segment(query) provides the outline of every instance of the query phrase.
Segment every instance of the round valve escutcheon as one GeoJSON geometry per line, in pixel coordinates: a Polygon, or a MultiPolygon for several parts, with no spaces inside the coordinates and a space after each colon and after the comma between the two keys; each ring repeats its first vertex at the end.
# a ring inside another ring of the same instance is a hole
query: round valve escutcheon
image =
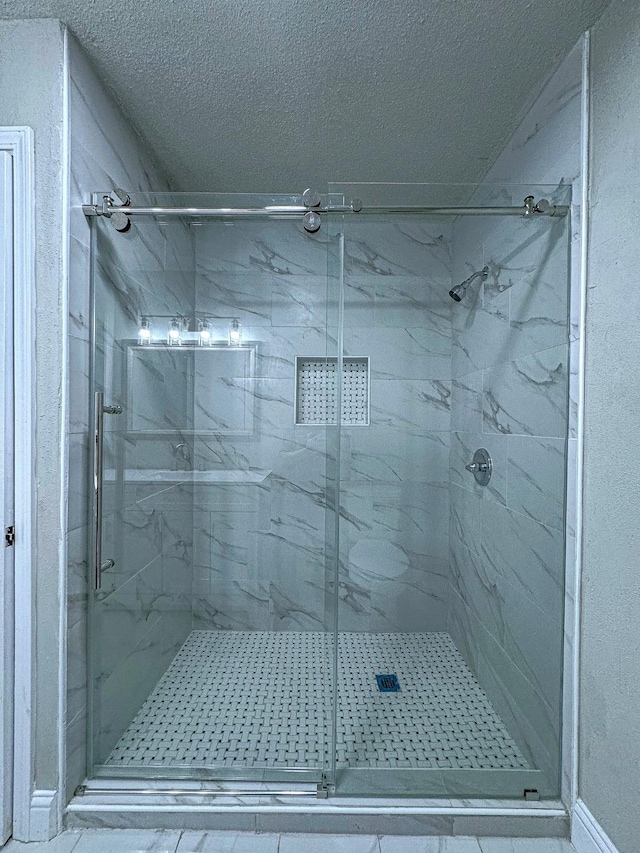
{"type": "Polygon", "coordinates": [[[492,460],[487,450],[482,448],[475,451],[472,462],[466,465],[465,469],[472,473],[477,483],[482,486],[486,486],[490,481],[492,473],[492,460]]]}

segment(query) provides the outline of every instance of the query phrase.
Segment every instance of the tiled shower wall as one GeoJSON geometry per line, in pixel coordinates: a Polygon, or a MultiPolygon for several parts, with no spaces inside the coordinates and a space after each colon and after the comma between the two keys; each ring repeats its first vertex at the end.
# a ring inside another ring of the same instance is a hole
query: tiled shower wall
{"type": "MultiPolygon", "coordinates": [[[[68,34],[70,165],[69,364],[70,413],[69,417],[68,600],[67,773],[68,795],[84,777],[86,765],[87,681],[87,608],[88,604],[90,423],[90,228],[80,208],[94,191],[124,186],[130,191],[162,190],[167,184],[144,146],[98,80],[75,40],[68,34]]],[[[118,737],[167,666],[190,627],[191,560],[189,531],[192,527],[192,494],[176,485],[171,498],[166,490],[159,497],[157,487],[124,486],[115,506],[115,484],[106,479],[104,500],[110,513],[105,521],[105,539],[118,543],[117,560],[115,572],[104,575],[102,600],[97,610],[101,640],[98,663],[101,687],[101,713],[96,722],[103,732],[103,751],[118,737]],[[189,604],[180,607],[181,595],[189,604]]],[[[105,221],[98,224],[96,286],[102,319],[97,325],[96,368],[104,375],[110,401],[126,407],[121,419],[129,417],[120,372],[124,340],[136,337],[140,313],[167,313],[175,311],[176,302],[191,304],[193,291],[191,232],[174,224],[166,232],[155,223],[136,224],[129,234],[118,234],[105,221]]],[[[125,421],[107,418],[106,468],[144,467],[150,457],[156,467],[173,467],[175,459],[170,442],[127,444],[114,438],[114,431],[122,431],[125,421]]]]}
{"type": "MultiPolygon", "coordinates": [[[[256,420],[252,436],[202,438],[196,444],[196,467],[253,471],[263,479],[195,488],[195,624],[199,627],[305,630],[326,629],[330,624],[325,604],[325,586],[332,572],[325,558],[333,530],[326,530],[325,496],[335,477],[331,467],[336,458],[335,430],[294,424],[295,357],[336,355],[338,227],[325,224],[318,235],[307,235],[299,223],[206,224],[196,228],[196,309],[241,321],[244,339],[258,342],[258,372],[251,385],[256,420]]],[[[370,358],[370,425],[342,428],[340,595],[340,629],[350,631],[418,631],[443,629],[446,624],[448,480],[451,349],[450,267],[450,224],[399,222],[348,224],[345,228],[344,356],[370,358]]]]}
{"type": "Polygon", "coordinates": [[[451,223],[396,218],[383,222],[344,220],[344,356],[369,356],[371,368],[371,423],[367,428],[343,427],[341,438],[340,629],[350,631],[434,631],[445,630],[448,576],[448,474],[451,379],[451,227],[451,223]]]}
{"type": "MultiPolygon", "coordinates": [[[[483,287],[477,282],[453,311],[453,385],[451,419],[451,574],[449,631],[525,754],[553,780],[558,778],[561,730],[562,638],[564,599],[564,507],[569,377],[569,349],[578,329],[568,325],[569,221],[470,218],[457,220],[453,234],[454,281],[487,264],[490,272],[483,287]],[[494,473],[488,488],[479,487],[464,467],[478,447],[486,447],[494,461],[494,473]]],[[[541,183],[571,185],[579,179],[581,51],[578,47],[560,66],[487,176],[486,183],[541,183]]]]}

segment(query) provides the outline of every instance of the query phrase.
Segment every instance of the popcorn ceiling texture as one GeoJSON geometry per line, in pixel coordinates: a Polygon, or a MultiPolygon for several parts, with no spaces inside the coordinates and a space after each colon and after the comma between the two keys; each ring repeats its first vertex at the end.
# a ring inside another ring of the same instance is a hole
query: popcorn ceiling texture
{"type": "Polygon", "coordinates": [[[534,3],[466,0],[405,0],[398,4],[375,0],[362,4],[336,0],[224,3],[103,0],[99,3],[79,3],[74,0],[0,0],[0,17],[59,17],[74,31],[101,76],[160,159],[174,189],[259,192],[296,191],[331,180],[473,182],[481,179],[517,124],[534,90],[539,88],[555,60],[569,49],[607,4],[604,0],[538,0],[534,3]]]}

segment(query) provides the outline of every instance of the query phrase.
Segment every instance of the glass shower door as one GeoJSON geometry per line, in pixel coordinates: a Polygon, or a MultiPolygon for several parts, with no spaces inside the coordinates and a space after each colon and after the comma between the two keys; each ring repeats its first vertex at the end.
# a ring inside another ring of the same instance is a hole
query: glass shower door
{"type": "MultiPolygon", "coordinates": [[[[326,230],[307,235],[299,221],[208,219],[134,215],[130,232],[117,233],[105,218],[92,221],[94,391],[97,396],[96,447],[99,537],[94,550],[102,571],[93,566],[90,629],[90,756],[93,775],[117,778],[171,778],[326,784],[332,781],[336,595],[336,559],[339,429],[335,413],[339,288],[326,230]]],[[[132,206],[242,208],[290,202],[292,198],[173,195],[132,196],[132,206]]]]}
{"type": "Polygon", "coordinates": [[[359,385],[355,374],[343,388],[341,440],[336,789],[338,794],[443,797],[551,797],[559,795],[564,586],[564,484],[569,416],[568,383],[568,261],[569,217],[523,217],[526,195],[564,206],[570,201],[567,187],[340,184],[329,187],[348,208],[355,197],[361,215],[331,215],[332,238],[344,240],[344,308],[341,328],[345,369],[370,371],[369,385],[359,385]],[[479,483],[468,466],[480,448],[493,459],[490,481],[479,483]],[[467,281],[459,302],[449,291],[467,281]],[[437,213],[425,215],[424,206],[439,208],[437,213]]]}

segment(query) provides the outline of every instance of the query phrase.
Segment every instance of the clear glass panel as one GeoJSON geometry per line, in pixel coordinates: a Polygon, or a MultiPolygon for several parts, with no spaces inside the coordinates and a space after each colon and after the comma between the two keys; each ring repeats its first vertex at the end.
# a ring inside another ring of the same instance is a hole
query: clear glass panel
{"type": "MultiPolygon", "coordinates": [[[[525,789],[536,789],[542,797],[559,795],[564,577],[564,477],[568,427],[568,251],[569,217],[393,215],[331,216],[332,238],[344,240],[344,358],[368,359],[370,366],[370,422],[364,426],[342,424],[337,701],[337,793],[448,797],[523,797],[525,789]],[[466,467],[479,447],[489,451],[493,464],[490,484],[480,487],[466,467]],[[388,690],[393,682],[376,676],[397,676],[399,691],[388,690]],[[467,280],[454,302],[448,291],[467,280]]],[[[567,187],[461,187],[333,184],[329,196],[349,204],[355,196],[366,206],[435,205],[521,205],[528,194],[567,205],[567,187]]],[[[350,403],[343,388],[343,409],[350,403]]]]}
{"type": "MultiPolygon", "coordinates": [[[[548,797],[559,793],[566,438],[571,427],[568,394],[568,217],[513,216],[324,213],[322,229],[309,236],[299,220],[136,216],[131,231],[120,235],[103,219],[93,226],[94,388],[124,412],[105,416],[102,557],[114,560],[92,602],[91,624],[93,704],[89,740],[96,775],[335,782],[338,794],[426,796],[522,797],[526,788],[548,797]],[[492,456],[492,480],[481,487],[466,468],[480,447],[492,456]],[[180,344],[169,343],[173,319],[180,344]]],[[[330,208],[360,198],[364,206],[522,206],[526,195],[568,205],[567,187],[335,184],[323,199],[330,208]]],[[[244,208],[299,204],[300,196],[134,195],[133,205],[244,208]]]]}
{"type": "MultiPolygon", "coordinates": [[[[122,414],[104,416],[102,560],[113,560],[92,600],[91,645],[93,695],[90,740],[95,775],[330,782],[334,758],[333,727],[339,425],[336,420],[296,424],[297,358],[313,358],[335,370],[338,356],[339,276],[326,231],[307,235],[299,221],[187,219],[134,216],[130,232],[118,234],[105,219],[93,220],[94,368],[95,391],[104,391],[106,404],[122,406],[122,414]]],[[[132,195],[133,206],[249,207],[300,202],[299,196],[132,195]]],[[[317,397],[331,393],[327,387],[316,387],[317,397]]]]}

